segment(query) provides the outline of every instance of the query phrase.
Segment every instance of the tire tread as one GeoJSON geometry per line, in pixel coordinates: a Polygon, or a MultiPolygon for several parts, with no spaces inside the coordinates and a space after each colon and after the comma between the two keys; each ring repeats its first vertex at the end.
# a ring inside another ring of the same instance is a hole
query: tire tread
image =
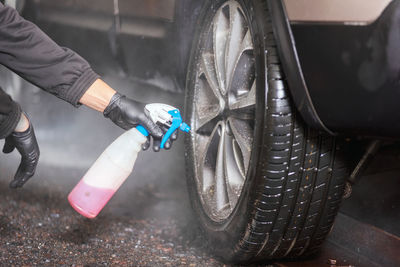
{"type": "MultiPolygon", "coordinates": [[[[335,138],[315,130],[308,128],[295,112],[280,63],[270,20],[265,20],[266,38],[264,38],[266,43],[268,90],[267,100],[269,98],[265,127],[264,143],[259,161],[262,167],[259,176],[262,177],[254,203],[254,216],[250,227],[242,240],[246,246],[240,246],[246,256],[241,255],[237,258],[257,260],[274,259],[287,257],[293,258],[312,253],[319,249],[332,226],[342,198],[347,172],[346,164],[340,161],[335,138]]],[[[264,11],[268,13],[267,4],[263,0],[264,11]]]]}

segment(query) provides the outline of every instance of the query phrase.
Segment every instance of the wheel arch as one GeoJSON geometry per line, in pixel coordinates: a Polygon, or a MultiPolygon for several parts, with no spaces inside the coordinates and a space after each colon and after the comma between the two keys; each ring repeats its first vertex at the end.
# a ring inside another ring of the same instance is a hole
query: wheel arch
{"type": "Polygon", "coordinates": [[[292,99],[297,109],[304,120],[310,127],[324,131],[332,135],[335,133],[326,127],[320,118],[315,108],[311,99],[298,57],[295,43],[284,4],[281,0],[269,0],[268,5],[270,11],[274,35],[277,42],[277,48],[288,85],[292,99]]]}

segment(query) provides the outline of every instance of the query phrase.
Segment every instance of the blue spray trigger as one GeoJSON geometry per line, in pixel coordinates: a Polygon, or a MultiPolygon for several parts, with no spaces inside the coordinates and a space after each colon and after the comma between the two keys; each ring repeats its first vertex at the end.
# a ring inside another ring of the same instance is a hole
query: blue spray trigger
{"type": "Polygon", "coordinates": [[[173,109],[175,110],[171,110],[168,112],[172,117],[172,122],[170,127],[164,136],[161,143],[160,148],[164,148],[165,143],[166,143],[171,136],[175,131],[176,130],[180,128],[181,130],[185,132],[189,132],[190,131],[190,127],[185,123],[182,120],[182,118],[179,110],[177,109],[173,109]]]}
{"type": "MultiPolygon", "coordinates": [[[[182,122],[182,118],[179,110],[175,109],[168,112],[171,116],[172,117],[171,124],[170,128],[168,130],[165,134],[161,142],[160,147],[162,149],[164,148],[165,144],[171,136],[175,131],[175,130],[179,129],[185,132],[189,132],[190,128],[186,123],[182,122]]],[[[142,125],[138,125],[136,128],[138,131],[146,137],[150,134],[149,133],[142,125]]]]}
{"type": "Polygon", "coordinates": [[[160,148],[163,149],[165,144],[174,132],[175,130],[179,128],[182,123],[182,118],[180,114],[179,110],[175,109],[176,110],[171,110],[167,112],[172,116],[172,122],[170,127],[164,136],[161,143],[160,148]]]}

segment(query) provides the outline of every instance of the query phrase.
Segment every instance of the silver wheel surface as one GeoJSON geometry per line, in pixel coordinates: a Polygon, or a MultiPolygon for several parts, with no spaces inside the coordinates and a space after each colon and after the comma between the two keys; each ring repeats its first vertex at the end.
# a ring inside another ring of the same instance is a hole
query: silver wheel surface
{"type": "Polygon", "coordinates": [[[252,38],[244,12],[237,1],[228,1],[219,8],[206,28],[201,32],[199,51],[195,66],[196,78],[194,92],[194,107],[191,117],[191,123],[194,129],[192,139],[194,149],[195,175],[198,193],[204,210],[213,221],[219,222],[225,220],[233,211],[239,200],[249,167],[254,133],[255,105],[256,101],[255,97],[256,87],[252,38]]]}

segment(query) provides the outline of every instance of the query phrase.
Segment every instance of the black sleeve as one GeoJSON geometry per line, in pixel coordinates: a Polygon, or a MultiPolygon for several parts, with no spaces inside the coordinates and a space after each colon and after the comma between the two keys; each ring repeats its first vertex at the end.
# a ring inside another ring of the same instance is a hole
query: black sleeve
{"type": "Polygon", "coordinates": [[[6,137],[13,132],[19,121],[19,119],[21,115],[21,109],[18,103],[14,102],[8,94],[6,94],[0,87],[0,139],[2,139],[6,137]]]}
{"type": "Polygon", "coordinates": [[[12,8],[0,4],[0,64],[4,65],[25,79],[48,92],[70,103],[75,106],[79,106],[79,100],[90,86],[99,76],[93,71],[88,63],[81,57],[71,50],[59,46],[53,41],[34,24],[24,19],[12,8]]]}

